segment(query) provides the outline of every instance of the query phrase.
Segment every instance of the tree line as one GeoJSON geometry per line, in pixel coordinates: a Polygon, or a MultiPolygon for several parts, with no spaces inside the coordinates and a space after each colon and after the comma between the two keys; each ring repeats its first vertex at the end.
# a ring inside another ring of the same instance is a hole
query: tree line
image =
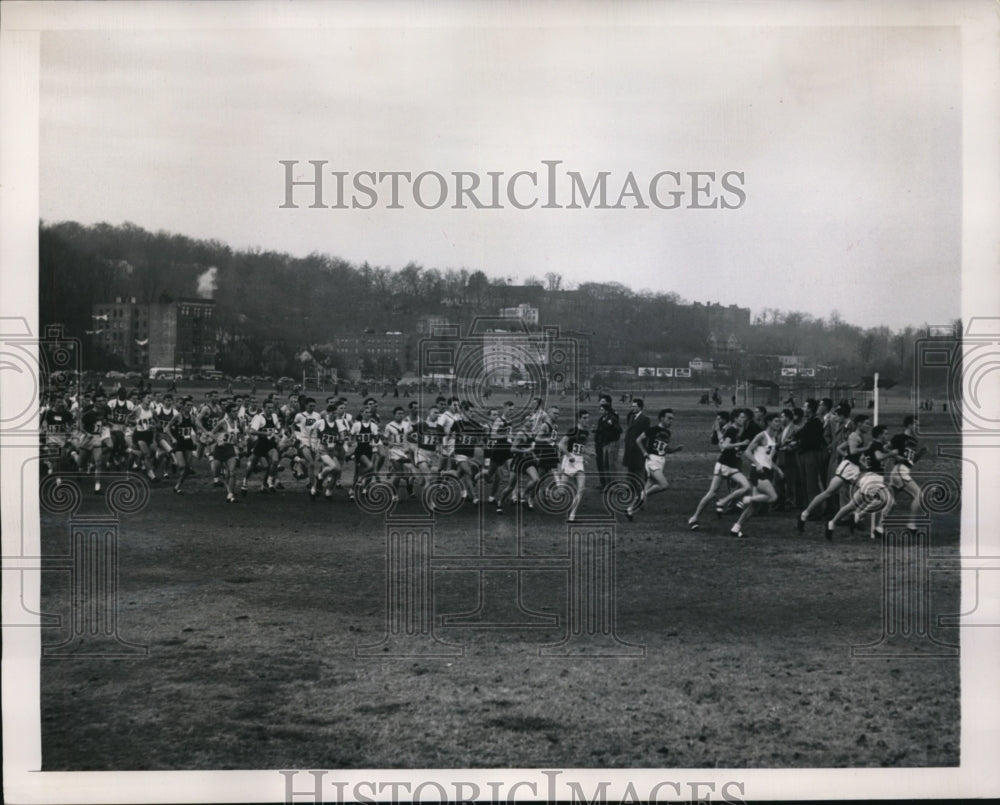
{"type": "MultiPolygon", "coordinates": [[[[168,232],[151,232],[131,223],[83,225],[75,222],[41,223],[39,238],[40,323],[63,323],[68,334],[84,340],[86,365],[95,366],[108,356],[95,355],[83,333],[92,326],[91,304],[121,297],[151,304],[165,295],[175,299],[209,293],[216,302],[216,323],[220,350],[218,368],[233,374],[291,373],[297,353],[327,342],[333,334],[393,331],[415,333],[419,317],[437,314],[466,327],[476,316],[496,316],[500,308],[528,303],[538,308],[541,322],[590,335],[591,364],[638,363],[648,353],[684,366],[690,357],[713,358],[708,345],[711,323],[705,308],[692,306],[673,293],[635,291],[619,283],[582,283],[571,289],[556,272],[515,285],[511,277],[489,277],[480,270],[427,267],[413,261],[398,269],[364,263],[357,265],[337,257],[315,252],[304,257],[257,249],[235,250],[217,240],[199,240],[168,232]],[[206,273],[213,269],[211,287],[206,290],[206,273]]],[[[825,319],[802,313],[766,310],[749,326],[735,332],[746,353],[806,354],[819,363],[837,366],[844,376],[879,371],[907,380],[914,341],[922,329],[913,326],[897,333],[885,327],[864,329],[845,322],[835,312],[825,319]]],[[[715,356],[731,365],[743,360],[739,354],[715,356]]],[[[332,365],[344,369],[336,355],[327,355],[332,365]]],[[[724,341],[729,331],[715,333],[724,341]]]]}

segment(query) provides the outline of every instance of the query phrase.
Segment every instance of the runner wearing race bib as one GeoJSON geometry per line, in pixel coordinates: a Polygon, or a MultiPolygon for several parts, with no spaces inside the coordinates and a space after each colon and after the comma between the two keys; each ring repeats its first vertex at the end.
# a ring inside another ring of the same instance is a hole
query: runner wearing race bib
{"type": "Polygon", "coordinates": [[[740,438],[747,421],[747,415],[744,410],[740,410],[731,415],[725,412],[718,412],[713,433],[713,443],[718,443],[721,452],[714,465],[712,478],[709,489],[699,502],[693,515],[689,518],[688,523],[692,530],[700,529],[699,517],[702,510],[716,495],[724,482],[731,482],[736,485],[734,490],[717,501],[715,506],[717,515],[721,517],[731,502],[742,497],[751,490],[751,485],[741,470],[741,450],[749,444],[740,438]]]}
{"type": "Polygon", "coordinates": [[[41,415],[42,456],[49,475],[54,474],[62,470],[68,457],[69,441],[75,424],[74,417],[67,408],[65,400],[62,396],[56,396],[52,407],[41,415]]]}
{"type": "MultiPolygon", "coordinates": [[[[915,521],[921,512],[920,500],[921,490],[919,485],[912,477],[911,471],[915,463],[926,451],[919,446],[915,431],[919,421],[915,415],[907,415],[903,421],[903,432],[892,437],[889,444],[890,454],[894,460],[889,476],[889,485],[895,492],[904,491],[911,497],[909,514],[910,520],[907,526],[910,530],[915,530],[917,526],[915,521]]],[[[884,516],[888,517],[892,510],[891,508],[884,516]]]]}
{"type": "Polygon", "coordinates": [[[585,410],[578,413],[576,426],[561,439],[558,446],[560,457],[560,474],[569,479],[575,484],[574,498],[567,516],[569,522],[575,521],[577,511],[582,500],[586,478],[584,462],[585,445],[589,436],[589,413],[585,410]]]}
{"type": "Polygon", "coordinates": [[[471,413],[471,404],[463,401],[461,417],[453,426],[453,432],[455,441],[454,456],[458,471],[459,480],[463,487],[461,495],[463,500],[469,500],[474,504],[479,504],[478,496],[476,491],[477,481],[480,466],[476,458],[476,449],[484,443],[483,431],[473,419],[471,413]]]}
{"type": "Polygon", "coordinates": [[[880,536],[883,532],[881,522],[884,511],[890,507],[893,498],[891,490],[887,485],[883,476],[885,461],[891,456],[886,443],[888,439],[886,426],[880,424],[871,431],[872,441],[857,457],[857,464],[860,474],[852,490],[848,503],[838,511],[831,522],[835,525],[843,517],[851,515],[850,526],[853,533],[861,517],[870,512],[877,516],[873,534],[880,536]]]}
{"type": "Polygon", "coordinates": [[[140,403],[131,412],[128,422],[134,429],[132,439],[132,452],[145,470],[148,477],[153,481],[159,480],[153,468],[156,424],[156,412],[152,403],[152,394],[146,393],[140,403]]]}
{"type": "Polygon", "coordinates": [[[503,478],[503,474],[511,458],[511,442],[512,416],[514,404],[511,400],[504,404],[503,414],[492,408],[489,413],[491,425],[484,453],[484,466],[487,470],[486,481],[490,488],[489,503],[496,502],[503,478]]]}
{"type": "Polygon", "coordinates": [[[362,494],[373,476],[374,470],[374,446],[381,441],[379,425],[372,418],[370,409],[365,408],[351,426],[351,439],[354,445],[355,474],[349,494],[349,499],[354,499],[357,494],[362,494]]]}
{"type": "Polygon", "coordinates": [[[226,471],[225,484],[228,502],[233,503],[237,502],[235,494],[235,481],[237,462],[237,450],[241,440],[241,433],[236,416],[236,406],[230,402],[226,407],[223,418],[216,424],[211,433],[215,441],[215,446],[212,453],[213,469],[216,479],[220,473],[219,468],[224,466],[226,471]]]}
{"type": "Polygon", "coordinates": [[[644,505],[650,495],[665,492],[669,485],[664,473],[665,455],[683,450],[683,446],[671,446],[671,427],[674,415],[673,410],[668,407],[659,411],[657,424],[638,436],[635,441],[645,458],[645,469],[647,473],[647,480],[637,507],[630,505],[626,512],[626,518],[631,521],[637,509],[644,505]]]}
{"type": "Polygon", "coordinates": [[[248,467],[241,486],[241,494],[246,494],[250,477],[262,462],[265,466],[264,477],[261,482],[260,492],[276,491],[275,484],[279,461],[278,445],[283,426],[280,416],[276,411],[273,401],[266,400],[262,411],[253,414],[249,424],[248,435],[253,436],[254,440],[248,467]]]}
{"type": "MultiPolygon", "coordinates": [[[[866,414],[859,414],[854,419],[854,427],[845,441],[840,444],[838,450],[842,458],[837,464],[835,474],[831,477],[825,490],[813,498],[800,515],[797,522],[798,531],[802,533],[812,511],[818,508],[829,498],[836,494],[841,487],[850,486],[857,480],[860,474],[858,459],[868,446],[868,436],[871,431],[870,417],[866,414]]],[[[825,532],[827,539],[832,539],[834,528],[833,520],[826,523],[825,532]]]]}
{"type": "Polygon", "coordinates": [[[99,391],[94,394],[93,406],[82,413],[80,420],[81,437],[80,442],[80,471],[86,471],[89,462],[93,463],[95,480],[94,493],[100,493],[101,489],[100,478],[105,462],[104,453],[105,449],[111,442],[106,396],[99,391]]]}
{"type": "Polygon", "coordinates": [[[745,450],[744,455],[751,465],[750,481],[753,486],[752,492],[741,499],[742,512],[730,531],[733,536],[743,538],[742,526],[753,514],[754,504],[763,503],[772,504],[779,498],[772,481],[775,476],[781,477],[783,473],[780,468],[774,465],[774,456],[777,446],[777,439],[781,430],[780,414],[772,413],[765,416],[765,430],[756,435],[745,450]]]}
{"type": "Polygon", "coordinates": [[[393,414],[393,420],[386,425],[383,431],[383,441],[387,445],[388,453],[389,478],[394,490],[393,497],[394,502],[398,501],[398,488],[400,480],[407,476],[406,464],[410,463],[408,444],[409,423],[405,421],[405,410],[401,407],[395,407],[393,414]]]}
{"type": "Polygon", "coordinates": [[[104,441],[104,447],[108,449],[112,463],[120,465],[124,463],[129,447],[126,437],[126,429],[130,417],[135,406],[128,398],[128,393],[124,387],[120,387],[115,398],[108,403],[108,409],[107,418],[109,426],[109,438],[104,441]]]}
{"type": "Polygon", "coordinates": [[[321,418],[320,414],[316,412],[316,402],[312,397],[305,400],[305,408],[294,415],[293,424],[293,433],[295,437],[299,454],[305,467],[309,485],[309,492],[311,499],[315,500],[317,495],[316,464],[320,444],[318,435],[315,430],[321,418]]]}

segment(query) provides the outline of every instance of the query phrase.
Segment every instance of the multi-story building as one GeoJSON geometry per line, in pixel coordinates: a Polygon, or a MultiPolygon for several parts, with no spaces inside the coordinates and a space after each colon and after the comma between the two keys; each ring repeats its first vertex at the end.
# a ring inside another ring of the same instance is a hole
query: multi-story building
{"type": "Polygon", "coordinates": [[[329,342],[321,346],[324,351],[334,353],[341,366],[347,371],[366,370],[373,372],[380,378],[389,376],[397,372],[401,373],[413,370],[413,359],[409,336],[401,332],[341,334],[332,336],[329,342]]]}
{"type": "Polygon", "coordinates": [[[538,326],[539,322],[539,309],[527,303],[523,303],[513,307],[500,308],[500,314],[501,318],[519,319],[529,326],[538,326]]]}
{"type": "Polygon", "coordinates": [[[546,368],[549,360],[547,341],[542,334],[535,334],[494,330],[482,334],[482,375],[491,385],[507,387],[520,382],[534,381],[541,382],[545,377],[546,368]]]}
{"type": "Polygon", "coordinates": [[[186,371],[214,370],[217,351],[214,323],[215,301],[208,299],[173,299],[162,295],[158,303],[138,304],[134,298],[118,298],[113,302],[97,303],[92,306],[93,330],[88,332],[95,340],[95,344],[108,354],[118,356],[129,369],[145,372],[152,369],[186,371]]]}
{"type": "Polygon", "coordinates": [[[93,339],[93,343],[106,354],[118,357],[129,370],[144,371],[149,367],[149,305],[137,304],[135,298],[125,298],[119,297],[113,302],[100,303],[92,305],[92,318],[94,329],[87,332],[93,339]]]}
{"type": "Polygon", "coordinates": [[[150,327],[149,369],[174,369],[185,372],[214,370],[217,354],[216,330],[214,324],[215,300],[198,298],[180,298],[176,300],[162,295],[159,302],[148,306],[150,327]]]}
{"type": "Polygon", "coordinates": [[[416,324],[416,332],[419,337],[428,337],[438,335],[444,332],[449,332],[458,325],[450,321],[448,317],[443,315],[432,315],[430,314],[419,317],[416,324]]]}

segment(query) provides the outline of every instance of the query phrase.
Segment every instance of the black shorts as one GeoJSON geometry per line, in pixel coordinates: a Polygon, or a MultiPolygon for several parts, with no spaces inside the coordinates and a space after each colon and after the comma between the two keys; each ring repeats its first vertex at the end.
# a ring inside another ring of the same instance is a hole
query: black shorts
{"type": "Polygon", "coordinates": [[[773,468],[761,468],[751,467],[750,476],[750,480],[751,484],[755,484],[759,481],[771,481],[773,477],[773,468]]]}
{"type": "Polygon", "coordinates": [[[512,455],[509,448],[494,448],[486,452],[486,458],[488,458],[492,466],[501,466],[509,460],[510,460],[512,455]]]}
{"type": "Polygon", "coordinates": [[[181,438],[174,444],[173,452],[195,452],[196,448],[194,441],[190,438],[181,438]]]}
{"type": "Polygon", "coordinates": [[[253,446],[252,455],[258,457],[267,457],[272,450],[277,450],[277,444],[272,440],[265,437],[259,437],[253,446]]]}
{"type": "Polygon", "coordinates": [[[225,461],[236,458],[236,450],[234,446],[230,444],[225,445],[217,445],[213,450],[212,455],[212,459],[218,461],[225,461]]]}
{"type": "Polygon", "coordinates": [[[137,430],[133,432],[133,443],[143,442],[148,445],[152,446],[154,438],[154,431],[139,431],[137,430]]]}
{"type": "Polygon", "coordinates": [[[558,450],[554,447],[547,446],[538,450],[538,467],[541,472],[547,472],[556,469],[559,464],[559,457],[558,450]]]}

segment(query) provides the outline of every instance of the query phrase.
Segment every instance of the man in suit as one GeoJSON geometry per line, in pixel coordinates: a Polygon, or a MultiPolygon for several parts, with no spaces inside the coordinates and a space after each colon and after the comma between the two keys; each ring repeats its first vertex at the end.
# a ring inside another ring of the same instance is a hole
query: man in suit
{"type": "Polygon", "coordinates": [[[619,439],[623,436],[618,414],[612,408],[612,397],[608,394],[602,394],[600,400],[600,413],[594,430],[594,440],[597,466],[601,488],[606,487],[610,479],[610,475],[617,460],[619,439]]]}
{"type": "Polygon", "coordinates": [[[623,465],[636,480],[640,490],[645,485],[645,455],[636,440],[652,426],[648,417],[644,412],[644,401],[640,398],[633,398],[631,402],[631,408],[626,420],[625,444],[623,454],[623,465]]]}
{"type": "Polygon", "coordinates": [[[800,491],[804,490],[806,500],[811,500],[825,488],[824,475],[827,457],[826,444],[823,434],[823,423],[819,414],[820,402],[811,398],[806,401],[805,417],[804,422],[798,433],[798,465],[801,476],[800,491]]]}

